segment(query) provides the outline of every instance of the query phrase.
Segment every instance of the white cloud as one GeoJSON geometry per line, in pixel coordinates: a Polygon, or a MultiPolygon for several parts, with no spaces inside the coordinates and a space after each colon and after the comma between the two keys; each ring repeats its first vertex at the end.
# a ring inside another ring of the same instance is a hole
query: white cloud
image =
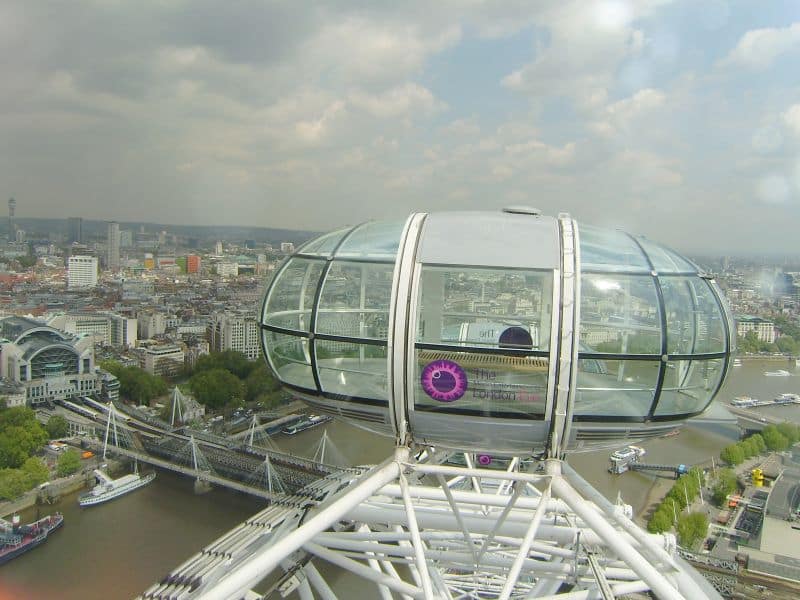
{"type": "Polygon", "coordinates": [[[354,107],[363,110],[376,117],[382,118],[404,116],[411,116],[421,114],[426,115],[445,108],[445,104],[437,99],[428,89],[415,83],[407,83],[404,85],[395,87],[378,94],[372,94],[361,91],[351,92],[348,97],[349,103],[354,107]]]}
{"type": "Polygon", "coordinates": [[[763,203],[770,204],[783,204],[787,202],[791,194],[791,189],[787,178],[779,174],[771,174],[762,178],[757,182],[756,191],[756,195],[763,203]]]}
{"type": "Polygon", "coordinates": [[[298,135],[302,140],[313,143],[321,140],[329,131],[333,122],[339,116],[345,111],[345,103],[342,101],[336,101],[327,107],[319,118],[310,120],[300,121],[295,124],[295,129],[298,135]]]}
{"type": "Polygon", "coordinates": [[[329,76],[333,74],[342,81],[353,82],[397,80],[420,69],[430,55],[456,43],[461,37],[461,28],[456,25],[445,26],[431,31],[423,30],[419,25],[372,20],[362,17],[352,17],[331,22],[309,40],[301,54],[300,62],[307,62],[315,71],[329,76]]]}
{"type": "Polygon", "coordinates": [[[748,31],[742,36],[737,44],[722,63],[754,69],[763,69],[768,67],[780,56],[788,52],[800,49],[800,23],[793,23],[792,25],[782,28],[766,28],[748,31]]]}
{"type": "Polygon", "coordinates": [[[661,90],[647,88],[638,91],[633,95],[606,106],[597,120],[590,123],[590,130],[601,135],[608,135],[618,132],[628,132],[634,123],[640,119],[651,114],[658,109],[664,106],[666,102],[666,95],[661,90]]]}
{"type": "Polygon", "coordinates": [[[794,104],[787,109],[782,115],[782,119],[786,125],[795,135],[800,136],[800,104],[794,104]]]}

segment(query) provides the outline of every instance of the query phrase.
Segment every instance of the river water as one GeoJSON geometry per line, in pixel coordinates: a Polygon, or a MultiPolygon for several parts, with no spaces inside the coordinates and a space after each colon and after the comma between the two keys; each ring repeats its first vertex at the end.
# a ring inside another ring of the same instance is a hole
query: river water
{"type": "MultiPolygon", "coordinates": [[[[77,507],[76,495],[66,496],[55,506],[38,508],[42,515],[59,509],[65,516],[65,526],[42,546],[0,567],[0,600],[109,600],[134,597],[218,536],[263,507],[263,503],[249,496],[218,489],[201,496],[193,494],[193,480],[160,470],[154,484],[109,503],[86,509],[77,507]]],[[[738,436],[736,425],[709,425],[687,427],[677,436],[644,443],[648,462],[694,464],[718,456],[720,449],[738,436]]],[[[735,368],[718,397],[718,404],[724,405],[736,396],[746,395],[766,400],[785,392],[800,393],[800,369],[773,361],[746,361],[743,366],[735,368]],[[790,377],[765,377],[764,371],[790,369],[790,377]]],[[[654,478],[637,472],[616,476],[607,473],[608,451],[572,455],[568,461],[602,493],[614,500],[618,493],[639,512],[654,478]]],[[[326,427],[334,446],[328,460],[334,463],[337,452],[352,464],[376,462],[389,455],[393,443],[336,420],[326,427]]],[[[277,436],[275,440],[282,450],[308,456],[313,456],[321,431],[312,430],[293,437],[277,436]]],[[[776,415],[800,423],[800,405],[760,408],[765,414],[776,415]]],[[[35,509],[21,515],[26,522],[37,518],[35,509]]],[[[714,415],[726,413],[720,406],[711,410],[714,415]]]]}

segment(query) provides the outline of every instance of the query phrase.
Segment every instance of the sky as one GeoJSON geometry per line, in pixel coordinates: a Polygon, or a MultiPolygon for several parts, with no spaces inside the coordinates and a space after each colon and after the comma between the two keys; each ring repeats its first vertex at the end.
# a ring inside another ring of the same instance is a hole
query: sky
{"type": "Polygon", "coordinates": [[[250,0],[90,0],[54,1],[6,0],[0,6],[0,194],[16,198],[18,217],[69,217],[200,225],[239,225],[324,230],[372,219],[404,219],[411,211],[490,210],[526,204],[553,216],[566,211],[581,221],[640,233],[687,252],[800,252],[800,1],[590,0],[539,2],[524,0],[267,2],[250,0]]]}

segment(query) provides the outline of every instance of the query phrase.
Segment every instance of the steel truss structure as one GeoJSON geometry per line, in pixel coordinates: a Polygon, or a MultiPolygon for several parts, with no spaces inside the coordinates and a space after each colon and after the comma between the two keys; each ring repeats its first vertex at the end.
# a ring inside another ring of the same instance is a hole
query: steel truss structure
{"type": "Polygon", "coordinates": [[[720,598],[708,582],[678,556],[672,534],[649,535],[632,522],[630,506],[610,503],[581,478],[566,462],[558,459],[522,464],[519,459],[511,459],[504,470],[475,467],[474,455],[466,454],[464,466],[443,463],[451,454],[428,448],[415,456],[405,447],[397,447],[394,455],[350,483],[331,477],[327,492],[316,505],[271,507],[247,521],[249,536],[227,534],[147,591],[142,598],[201,598],[205,600],[274,597],[296,591],[302,600],[340,598],[316,566],[321,559],[366,580],[363,598],[484,599],[561,598],[571,600],[618,597],[649,592],[662,599],[720,598]]]}

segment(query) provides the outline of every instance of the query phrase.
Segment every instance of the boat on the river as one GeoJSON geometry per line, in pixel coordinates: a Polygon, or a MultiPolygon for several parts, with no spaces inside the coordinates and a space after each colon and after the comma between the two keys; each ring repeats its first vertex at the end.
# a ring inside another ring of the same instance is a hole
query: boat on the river
{"type": "Polygon", "coordinates": [[[612,453],[610,457],[613,460],[634,460],[642,457],[646,453],[645,449],[637,446],[629,445],[612,453]]]}
{"type": "Polygon", "coordinates": [[[332,417],[327,415],[312,415],[301,420],[292,426],[282,429],[283,434],[294,435],[300,432],[328,422],[332,420],[332,417]]]}
{"type": "Polygon", "coordinates": [[[739,367],[743,364],[741,359],[739,358],[735,358],[733,361],[733,366],[735,367],[739,367]]]}
{"type": "Polygon", "coordinates": [[[50,515],[26,525],[20,525],[20,519],[18,515],[13,515],[11,523],[0,517],[0,565],[5,563],[36,547],[46,541],[50,533],[59,528],[63,523],[63,515],[57,513],[50,515]]]}
{"type": "Polygon", "coordinates": [[[80,506],[90,506],[98,504],[114,499],[147,485],[153,481],[156,476],[155,472],[142,476],[137,471],[131,474],[126,475],[117,479],[112,479],[105,472],[95,468],[94,473],[97,483],[90,492],[80,495],[78,501],[80,506]]]}
{"type": "Polygon", "coordinates": [[[763,374],[766,376],[777,376],[784,377],[792,375],[789,371],[785,370],[779,370],[775,371],[767,371],[763,374]]]}

